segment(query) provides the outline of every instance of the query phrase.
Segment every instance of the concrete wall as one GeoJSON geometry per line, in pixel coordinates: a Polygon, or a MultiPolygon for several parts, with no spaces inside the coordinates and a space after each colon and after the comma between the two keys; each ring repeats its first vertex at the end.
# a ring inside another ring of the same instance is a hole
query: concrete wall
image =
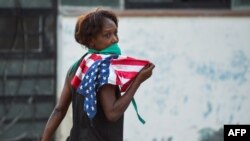
{"type": "MultiPolygon", "coordinates": [[[[221,130],[224,124],[250,124],[250,115],[249,111],[250,101],[250,18],[238,17],[131,17],[120,17],[119,26],[120,47],[122,48],[123,54],[152,61],[156,66],[153,76],[140,87],[135,97],[138,105],[140,114],[145,118],[147,124],[141,125],[131,104],[125,114],[124,141],[203,141],[208,140],[214,137],[222,141],[222,134],[221,130]]],[[[70,65],[80,57],[86,50],[74,41],[74,29],[76,21],[76,17],[64,17],[59,17],[58,56],[58,97],[60,96],[66,72],[70,65]]],[[[68,115],[58,130],[58,141],[63,140],[68,136],[71,125],[71,108],[68,115]]]]}

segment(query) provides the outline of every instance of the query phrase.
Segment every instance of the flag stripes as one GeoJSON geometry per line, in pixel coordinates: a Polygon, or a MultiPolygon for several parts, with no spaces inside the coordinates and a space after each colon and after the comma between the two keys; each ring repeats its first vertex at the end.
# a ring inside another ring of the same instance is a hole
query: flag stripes
{"type": "Polygon", "coordinates": [[[125,92],[140,70],[150,62],[145,60],[141,60],[121,55],[113,55],[93,54],[87,54],[82,60],[70,84],[76,89],[78,93],[85,96],[84,103],[84,110],[90,118],[93,118],[96,113],[96,93],[100,87],[106,84],[111,84],[119,86],[121,92],[125,92]]]}

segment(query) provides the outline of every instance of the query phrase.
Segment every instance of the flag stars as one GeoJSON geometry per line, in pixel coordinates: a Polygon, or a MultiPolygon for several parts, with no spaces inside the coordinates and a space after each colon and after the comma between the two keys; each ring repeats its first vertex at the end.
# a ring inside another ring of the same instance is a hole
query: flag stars
{"type": "Polygon", "coordinates": [[[89,79],[89,83],[93,82],[92,81],[92,79],[89,79]]]}
{"type": "Polygon", "coordinates": [[[88,85],[87,81],[84,85],[86,87],[88,85]]]}
{"type": "Polygon", "coordinates": [[[96,105],[97,103],[97,96],[96,98],[97,93],[96,93],[100,87],[108,83],[112,78],[110,78],[110,68],[109,70],[110,65],[112,65],[111,59],[116,59],[119,57],[115,55],[109,56],[104,56],[104,57],[100,55],[101,59],[99,60],[94,61],[92,65],[91,64],[92,61],[87,61],[85,65],[90,67],[87,69],[89,70],[84,71],[83,76],[82,74],[83,77],[77,90],[77,91],[79,94],[84,96],[83,107],[85,113],[89,118],[93,118],[95,115],[97,111],[96,105]]]}
{"type": "Polygon", "coordinates": [[[81,82],[80,86],[77,91],[77,92],[85,97],[83,104],[84,108],[84,110],[89,118],[93,118],[95,115],[97,111],[96,107],[97,101],[96,97],[97,93],[99,87],[108,83],[109,75],[109,68],[110,60],[113,58],[111,57],[107,57],[100,60],[95,61],[89,68],[86,72],[86,73],[81,82]]]}

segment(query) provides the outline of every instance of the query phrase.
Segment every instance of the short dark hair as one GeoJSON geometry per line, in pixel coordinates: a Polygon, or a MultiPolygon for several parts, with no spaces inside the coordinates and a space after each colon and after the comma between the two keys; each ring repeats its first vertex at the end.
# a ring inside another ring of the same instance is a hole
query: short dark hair
{"type": "Polygon", "coordinates": [[[94,10],[96,11],[89,12],[80,16],[77,21],[75,29],[75,40],[79,43],[89,48],[90,40],[94,37],[100,32],[101,32],[105,18],[111,19],[116,25],[118,28],[118,20],[116,15],[114,12],[107,10],[98,9],[94,10]]]}

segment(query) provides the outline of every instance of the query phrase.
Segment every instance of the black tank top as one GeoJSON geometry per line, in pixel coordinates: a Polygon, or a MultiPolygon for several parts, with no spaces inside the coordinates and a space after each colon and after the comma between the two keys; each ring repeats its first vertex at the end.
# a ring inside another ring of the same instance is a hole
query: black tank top
{"type": "MultiPolygon", "coordinates": [[[[123,116],[118,120],[116,122],[112,122],[108,121],[101,106],[100,102],[97,95],[97,112],[95,116],[92,120],[89,119],[87,115],[83,110],[83,102],[84,96],[81,95],[77,93],[76,92],[72,86],[72,99],[73,121],[73,126],[71,130],[70,135],[67,140],[70,141],[123,141],[123,126],[124,116],[123,116]]],[[[82,59],[85,55],[82,58],[72,66],[69,75],[71,79],[75,72],[79,65],[82,59]]],[[[120,92],[118,87],[117,86],[116,95],[118,99],[120,96],[120,92]]]]}

